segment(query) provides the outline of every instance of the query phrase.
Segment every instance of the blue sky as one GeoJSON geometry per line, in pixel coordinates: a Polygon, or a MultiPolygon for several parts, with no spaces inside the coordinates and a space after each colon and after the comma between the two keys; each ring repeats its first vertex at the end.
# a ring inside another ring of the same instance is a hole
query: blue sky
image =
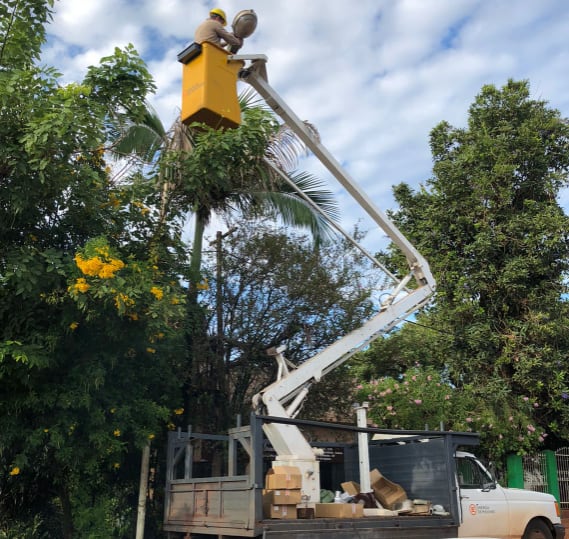
{"type": "MultiPolygon", "coordinates": [[[[269,82],[299,116],[317,126],[323,142],[383,211],[393,207],[392,186],[403,181],[416,187],[431,176],[431,159],[428,143],[429,131],[443,119],[458,127],[464,126],[468,108],[484,84],[504,85],[509,78],[530,80],[532,97],[545,100],[569,118],[569,46],[568,42],[569,4],[566,0],[295,0],[225,0],[218,3],[195,0],[58,0],[42,62],[57,67],[64,75],[62,82],[81,80],[88,66],[96,63],[116,46],[134,45],[148,65],[159,89],[150,100],[168,126],[179,112],[181,96],[181,66],[175,56],[192,40],[195,27],[207,16],[208,9],[218,6],[227,12],[229,20],[241,9],[255,9],[259,20],[257,31],[247,40],[240,54],[267,54],[269,82]]],[[[383,233],[372,223],[331,178],[329,187],[336,192],[341,203],[345,229],[359,221],[369,232],[366,244],[371,249],[382,245],[383,233]]],[[[328,175],[313,158],[305,160],[302,167],[328,180],[328,175]]],[[[563,194],[562,205],[569,207],[569,195],[563,194]]]]}

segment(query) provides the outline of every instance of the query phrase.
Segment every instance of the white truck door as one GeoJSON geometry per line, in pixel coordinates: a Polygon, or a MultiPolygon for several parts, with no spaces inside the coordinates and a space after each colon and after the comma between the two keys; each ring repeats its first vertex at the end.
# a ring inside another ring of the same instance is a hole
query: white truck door
{"type": "Polygon", "coordinates": [[[509,539],[509,514],[507,501],[502,490],[486,470],[482,468],[476,459],[464,456],[456,456],[456,462],[461,510],[461,524],[459,528],[459,537],[481,537],[485,536],[502,539],[509,539]]]}

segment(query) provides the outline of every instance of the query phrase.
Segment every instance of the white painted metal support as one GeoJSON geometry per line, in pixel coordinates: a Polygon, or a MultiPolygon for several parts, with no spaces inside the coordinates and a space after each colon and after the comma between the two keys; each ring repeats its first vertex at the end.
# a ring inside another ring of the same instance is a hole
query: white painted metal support
{"type": "MultiPolygon", "coordinates": [[[[371,491],[370,472],[368,433],[366,432],[358,432],[358,445],[359,461],[360,483],[360,491],[366,493],[371,491]]],[[[357,422],[357,426],[361,428],[367,428],[367,410],[369,407],[369,402],[363,402],[361,406],[357,405],[356,410],[357,422]]]]}

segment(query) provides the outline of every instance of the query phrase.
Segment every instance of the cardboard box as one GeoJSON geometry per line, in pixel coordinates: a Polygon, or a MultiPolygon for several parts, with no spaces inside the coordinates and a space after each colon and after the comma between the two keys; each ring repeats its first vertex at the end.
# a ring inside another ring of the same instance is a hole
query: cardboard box
{"type": "Polygon", "coordinates": [[[390,516],[398,516],[398,512],[396,511],[391,510],[382,508],[365,508],[364,506],[363,512],[364,516],[379,516],[383,517],[390,516]]]}
{"type": "Polygon", "coordinates": [[[390,509],[394,509],[394,505],[407,499],[407,495],[404,489],[399,485],[390,481],[386,478],[376,469],[375,469],[370,472],[370,480],[373,491],[376,498],[384,508],[390,509]]]}
{"type": "Polygon", "coordinates": [[[356,482],[352,481],[348,481],[348,482],[341,483],[341,486],[344,491],[345,492],[351,496],[354,496],[360,493],[360,485],[356,482]]]}
{"type": "Polygon", "coordinates": [[[268,471],[265,480],[265,489],[269,490],[288,489],[300,489],[302,485],[302,476],[299,469],[297,467],[289,466],[275,466],[268,471]]]}
{"type": "Polygon", "coordinates": [[[296,505],[272,504],[268,504],[264,505],[264,514],[265,518],[278,519],[297,519],[297,509],[296,505]]]}
{"type": "Polygon", "coordinates": [[[279,504],[290,505],[301,503],[302,500],[301,491],[300,489],[287,489],[269,490],[265,489],[263,492],[263,499],[264,503],[274,504],[279,505],[279,504]]]}
{"type": "Polygon", "coordinates": [[[413,508],[412,509],[411,514],[415,515],[420,514],[430,514],[431,512],[431,506],[430,502],[425,504],[413,504],[413,508]]]}
{"type": "Polygon", "coordinates": [[[345,503],[315,503],[315,518],[363,518],[363,504],[345,503]]]}

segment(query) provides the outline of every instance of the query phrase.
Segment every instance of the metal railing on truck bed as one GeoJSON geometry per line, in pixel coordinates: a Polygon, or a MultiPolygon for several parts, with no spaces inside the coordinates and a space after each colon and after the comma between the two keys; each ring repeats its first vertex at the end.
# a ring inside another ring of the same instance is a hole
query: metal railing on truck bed
{"type": "Polygon", "coordinates": [[[459,513],[454,476],[453,454],[458,446],[477,445],[477,436],[470,433],[456,433],[433,431],[400,431],[365,428],[312,421],[283,419],[252,414],[249,426],[231,429],[226,436],[177,431],[169,434],[164,528],[172,539],[188,534],[192,537],[277,537],[295,539],[323,538],[330,534],[334,539],[369,538],[398,538],[415,539],[456,537],[459,520],[459,513]],[[271,448],[263,435],[262,426],[264,422],[294,423],[313,435],[323,435],[326,441],[313,443],[323,449],[320,463],[325,487],[334,490],[344,481],[352,480],[359,483],[358,451],[355,439],[358,432],[367,432],[370,438],[369,450],[371,469],[376,468],[405,489],[409,498],[427,498],[448,508],[448,515],[346,518],[329,518],[278,520],[264,518],[262,494],[265,473],[271,464],[271,448]],[[380,434],[382,439],[373,440],[380,434]]]}

